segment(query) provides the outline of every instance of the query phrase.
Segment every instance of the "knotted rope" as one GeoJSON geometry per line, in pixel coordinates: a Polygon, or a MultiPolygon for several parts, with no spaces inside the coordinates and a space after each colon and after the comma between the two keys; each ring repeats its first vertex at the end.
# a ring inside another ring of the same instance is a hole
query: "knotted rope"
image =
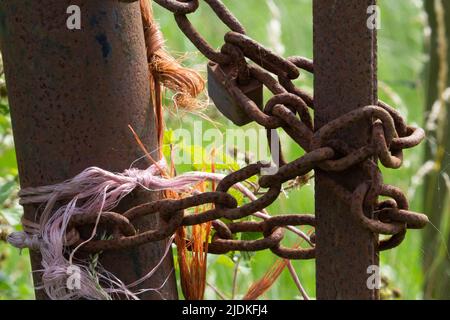
{"type": "MultiPolygon", "coordinates": [[[[101,214],[114,209],[123,198],[139,187],[149,191],[170,190],[180,192],[189,192],[189,188],[202,181],[222,181],[225,175],[216,173],[194,172],[188,173],[172,178],[162,177],[162,173],[167,167],[166,161],[162,160],[145,170],[141,170],[133,168],[120,173],[114,173],[95,167],[88,168],[73,178],[55,185],[24,189],[19,192],[20,204],[45,204],[39,223],[23,220],[24,231],[11,233],[7,239],[10,244],[20,249],[27,248],[40,251],[42,258],[41,262],[43,269],[38,271],[42,272],[42,285],[37,288],[42,288],[51,299],[111,299],[113,294],[119,294],[136,300],[139,293],[133,292],[130,289],[150,277],[150,273],[143,278],[128,286],[124,284],[113,275],[99,265],[95,274],[89,266],[78,261],[73,257],[77,250],[96,236],[96,230],[101,214]],[[98,219],[95,225],[90,238],[80,244],[69,253],[67,247],[79,242],[79,235],[72,230],[68,232],[68,224],[73,216],[87,214],[98,212],[98,219]],[[79,274],[80,287],[72,291],[67,285],[71,275],[67,270],[78,270],[79,274]],[[55,204],[61,201],[68,202],[58,208],[55,204]]],[[[257,197],[246,187],[239,183],[232,186],[252,201],[257,197]]],[[[271,217],[264,211],[255,213],[258,218],[266,219],[271,217]]],[[[293,227],[288,228],[302,237],[306,236],[301,231],[293,227]]],[[[167,256],[173,237],[167,245],[166,253],[160,262],[167,256]]],[[[151,271],[151,275],[156,271],[156,267],[151,271]]]]}
{"type": "Polygon", "coordinates": [[[130,169],[122,173],[114,173],[95,167],[88,168],[73,178],[64,182],[50,186],[23,189],[19,193],[21,204],[45,204],[40,220],[38,224],[24,220],[24,231],[11,233],[7,239],[9,243],[18,248],[29,248],[35,250],[39,250],[42,256],[42,287],[51,299],[100,299],[111,298],[110,293],[120,293],[130,297],[137,297],[127,287],[111,274],[104,270],[95,275],[89,270],[89,266],[74,262],[74,255],[78,248],[95,237],[96,231],[95,226],[90,238],[75,248],[66,259],[67,246],[77,242],[76,234],[66,233],[69,221],[73,216],[90,213],[97,212],[99,219],[103,212],[111,210],[126,196],[138,187],[154,191],[170,189],[175,190],[183,190],[202,179],[201,175],[189,174],[171,179],[165,179],[160,176],[159,168],[165,168],[165,162],[161,161],[145,170],[130,169]],[[71,270],[79,270],[80,290],[70,290],[67,286],[71,270]],[[57,201],[68,201],[68,203],[56,209],[57,201]],[[100,279],[109,285],[103,288],[98,285],[100,279]]]}

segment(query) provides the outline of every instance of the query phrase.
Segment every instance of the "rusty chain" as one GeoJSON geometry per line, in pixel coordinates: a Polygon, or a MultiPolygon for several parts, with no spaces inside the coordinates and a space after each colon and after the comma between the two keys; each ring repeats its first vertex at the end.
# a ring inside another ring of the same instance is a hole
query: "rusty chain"
{"type": "MultiPolygon", "coordinates": [[[[351,191],[330,178],[326,178],[326,183],[350,208],[349,213],[374,234],[388,235],[390,238],[379,240],[378,250],[386,250],[398,246],[404,238],[407,229],[423,228],[429,220],[425,215],[409,211],[408,202],[403,192],[396,187],[384,184],[378,161],[386,167],[395,169],[401,166],[403,159],[403,149],[414,147],[424,139],[425,134],[422,129],[408,126],[402,116],[394,109],[381,101],[376,106],[367,106],[348,113],[316,130],[309,110],[314,110],[314,101],[312,96],[294,85],[293,81],[299,77],[301,69],[314,74],[313,61],[302,57],[282,58],[247,36],[244,27],[220,0],[204,0],[219,18],[230,30],[224,37],[224,44],[219,51],[214,50],[189,21],[188,14],[193,14],[200,6],[199,0],[153,0],[158,4],[172,12],[179,27],[202,54],[210,60],[209,67],[222,72],[224,89],[247,122],[254,121],[268,130],[283,128],[289,136],[305,150],[305,155],[293,161],[286,162],[281,152],[278,173],[259,177],[259,186],[268,190],[256,200],[239,206],[236,199],[227,192],[234,185],[257,175],[270,164],[260,162],[250,165],[230,174],[218,184],[216,191],[197,194],[181,199],[164,199],[142,204],[123,213],[106,212],[101,214],[100,224],[111,230],[112,238],[107,240],[93,240],[83,245],[83,250],[95,252],[105,250],[122,249],[168,238],[180,227],[211,222],[215,232],[208,246],[208,253],[222,254],[232,251],[255,251],[269,249],[280,257],[288,259],[312,259],[315,255],[313,240],[310,248],[288,248],[281,245],[285,226],[315,226],[314,215],[300,214],[277,215],[260,222],[241,220],[270,206],[281,193],[283,184],[318,169],[328,172],[340,172],[356,166],[362,167],[368,180],[351,191]],[[344,142],[332,139],[335,133],[362,119],[373,119],[371,142],[358,149],[353,149],[344,142]],[[151,214],[160,214],[160,226],[153,230],[137,231],[132,224],[133,220],[151,214]],[[247,89],[252,82],[261,88],[264,86],[274,95],[265,105],[247,89]],[[235,234],[242,232],[261,233],[262,237],[256,240],[236,240],[235,234]],[[185,214],[185,210],[206,204],[214,208],[197,214],[185,214]],[[367,217],[366,209],[374,207],[374,218],[367,217]],[[377,201],[380,196],[389,198],[383,201],[377,201]]],[[[67,232],[72,235],[66,245],[76,245],[83,242],[77,230],[80,226],[93,225],[97,219],[97,213],[72,217],[67,232]]],[[[236,123],[240,121],[232,114],[228,116],[236,123]]]]}

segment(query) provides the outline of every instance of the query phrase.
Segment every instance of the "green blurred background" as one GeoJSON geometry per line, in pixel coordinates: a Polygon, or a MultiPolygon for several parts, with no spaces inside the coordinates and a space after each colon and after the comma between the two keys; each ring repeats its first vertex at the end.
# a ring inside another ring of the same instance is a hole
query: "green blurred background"
{"type": "MultiPolygon", "coordinates": [[[[400,247],[381,254],[382,273],[387,282],[382,292],[384,298],[418,299],[429,298],[447,298],[450,291],[436,287],[448,286],[450,274],[448,266],[449,255],[446,244],[448,240],[448,191],[441,175],[446,171],[449,163],[449,153],[444,140],[444,153],[439,168],[431,171],[427,176],[437,176],[424,188],[423,164],[428,160],[434,161],[434,152],[429,152],[425,160],[426,143],[411,151],[405,151],[405,165],[399,170],[384,170],[385,182],[400,186],[410,197],[412,211],[424,211],[424,199],[441,199],[431,202],[436,205],[433,212],[436,228],[429,226],[426,231],[410,231],[400,247]],[[432,271],[434,283],[427,286],[425,281],[432,271]],[[422,240],[427,234],[427,243],[422,240]]],[[[408,0],[380,0],[382,25],[379,34],[379,95],[381,99],[397,107],[410,123],[425,126],[427,111],[436,99],[430,92],[439,64],[433,72],[429,72],[430,51],[437,46],[426,13],[434,14],[434,1],[408,0]]],[[[312,58],[312,0],[224,0],[224,2],[246,27],[249,35],[284,56],[300,55],[312,58]]],[[[4,80],[0,78],[1,95],[0,106],[0,222],[3,236],[11,229],[18,229],[21,210],[17,203],[17,173],[4,80]]],[[[228,298],[231,297],[234,272],[237,267],[236,298],[241,298],[253,282],[261,278],[277,260],[270,252],[260,252],[250,256],[222,256],[210,257],[208,263],[208,282],[228,298]]],[[[0,241],[0,299],[33,299],[33,295],[27,249],[21,253],[0,241]]],[[[178,29],[171,14],[155,5],[155,15],[160,24],[171,52],[184,58],[184,63],[205,73],[205,61],[178,29]]],[[[182,127],[192,131],[194,121],[203,121],[203,128],[216,127],[223,131],[234,126],[211,107],[202,114],[186,114],[180,111],[169,111],[167,118],[167,127],[172,130],[182,127]]],[[[313,182],[283,195],[270,209],[271,214],[314,212],[313,182]]],[[[219,23],[207,6],[203,6],[190,20],[216,48],[222,44],[226,27],[219,23]]],[[[262,296],[268,299],[299,299],[299,293],[286,269],[268,292],[262,296]]],[[[293,263],[309,296],[315,297],[314,261],[302,261],[293,263]]],[[[288,159],[293,159],[301,155],[302,151],[283,135],[283,146],[288,159]]],[[[313,78],[303,73],[297,84],[312,92],[313,78]]],[[[219,298],[212,288],[208,287],[206,293],[207,300],[219,298]]],[[[427,145],[436,146],[443,142],[431,135],[427,145]]],[[[199,167],[184,166],[177,168],[179,172],[193,170],[199,167]]],[[[167,133],[166,142],[176,144],[167,133]]],[[[449,132],[444,121],[444,132],[449,132]]],[[[203,146],[197,146],[191,150],[197,150],[203,146]]],[[[250,124],[245,128],[251,128],[256,125],[250,124]]]]}

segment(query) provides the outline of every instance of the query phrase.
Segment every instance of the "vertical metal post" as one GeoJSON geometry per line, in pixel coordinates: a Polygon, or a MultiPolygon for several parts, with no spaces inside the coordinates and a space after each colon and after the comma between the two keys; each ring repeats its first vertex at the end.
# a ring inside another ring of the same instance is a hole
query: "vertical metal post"
{"type": "MultiPolygon", "coordinates": [[[[367,26],[368,15],[367,10],[369,6],[376,4],[376,0],[350,0],[346,1],[326,0],[314,0],[314,33],[315,91],[315,123],[317,129],[332,120],[354,109],[377,103],[376,54],[376,31],[367,26]]],[[[361,168],[355,167],[345,172],[334,174],[323,173],[319,169],[316,173],[316,213],[317,217],[316,236],[316,263],[317,299],[377,299],[377,290],[368,288],[366,283],[368,278],[367,269],[370,265],[378,265],[378,255],[376,251],[376,240],[373,234],[361,226],[349,213],[349,206],[338,199],[322,182],[322,177],[327,174],[351,191],[364,179],[361,168]]],[[[362,121],[341,132],[335,138],[344,141],[354,148],[367,144],[370,136],[370,122],[362,121]]]]}
{"type": "MultiPolygon", "coordinates": [[[[146,56],[139,2],[126,3],[115,1],[67,0],[1,0],[0,5],[0,36],[3,53],[20,178],[21,188],[54,184],[72,177],[91,165],[120,173],[142,154],[127,126],[131,124],[150,150],[155,150],[157,145],[153,108],[151,104],[146,56]],[[81,30],[67,30],[66,21],[69,16],[66,12],[69,5],[78,5],[81,10],[81,30]]],[[[141,246],[137,249],[102,253],[101,264],[127,284],[145,275],[161,258],[166,246],[165,241],[141,246]]],[[[158,288],[173,271],[172,258],[170,254],[156,274],[141,286],[147,288],[158,288]]],[[[151,292],[142,295],[142,299],[177,299],[176,284],[173,274],[159,293],[151,292]]],[[[121,203],[121,208],[125,209],[139,202],[157,198],[159,193],[131,195],[121,203]]],[[[137,229],[144,230],[158,223],[154,216],[137,221],[137,229]]],[[[31,252],[33,270],[41,269],[39,253],[31,252]]],[[[36,207],[27,206],[25,210],[25,218],[34,221],[36,207]]],[[[47,299],[43,292],[37,291],[37,299],[47,299]]],[[[35,285],[40,284],[39,273],[35,273],[35,285]]],[[[146,167],[146,163],[140,162],[141,167],[146,167]]]]}

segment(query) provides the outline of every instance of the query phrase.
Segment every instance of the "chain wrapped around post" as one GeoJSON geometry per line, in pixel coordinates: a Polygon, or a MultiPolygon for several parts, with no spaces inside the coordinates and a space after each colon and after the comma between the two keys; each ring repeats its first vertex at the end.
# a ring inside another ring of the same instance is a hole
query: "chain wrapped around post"
{"type": "Polygon", "coordinates": [[[314,129],[311,113],[314,109],[314,100],[312,96],[294,85],[293,81],[299,77],[301,70],[314,73],[313,61],[302,57],[282,58],[246,35],[244,27],[220,0],[152,0],[172,12],[179,27],[186,36],[209,61],[208,68],[210,95],[221,112],[236,124],[241,125],[254,121],[268,130],[282,128],[306,153],[299,158],[287,163],[280,154],[280,166],[275,174],[260,176],[258,185],[267,191],[258,199],[239,206],[236,199],[228,192],[231,187],[261,173],[269,164],[260,162],[250,165],[230,174],[218,184],[216,191],[197,194],[185,198],[159,200],[137,206],[122,214],[111,212],[103,212],[98,222],[98,213],[76,216],[71,219],[68,228],[67,247],[83,244],[82,249],[91,252],[122,249],[168,238],[181,226],[190,226],[212,221],[214,233],[207,252],[214,254],[222,254],[232,251],[255,251],[268,249],[281,258],[290,259],[312,259],[315,255],[313,240],[309,241],[311,248],[286,248],[281,244],[285,228],[291,226],[315,226],[314,215],[302,214],[277,215],[258,222],[241,220],[269,207],[279,196],[284,183],[305,175],[317,168],[329,172],[343,171],[356,166],[363,166],[368,179],[354,190],[349,190],[329,178],[326,183],[350,208],[349,214],[357,218],[363,226],[375,234],[388,235],[389,238],[380,240],[378,250],[386,250],[398,246],[404,238],[407,229],[423,228],[429,220],[425,215],[409,211],[408,202],[403,192],[396,187],[384,184],[378,162],[388,168],[398,169],[403,161],[403,150],[417,145],[424,139],[425,133],[421,128],[408,126],[402,116],[393,108],[381,101],[377,105],[367,106],[346,114],[317,130],[314,129]],[[224,44],[219,51],[214,50],[189,21],[188,15],[195,13],[201,2],[205,2],[230,30],[224,37],[224,44]],[[333,134],[362,119],[372,119],[372,138],[370,143],[354,151],[342,141],[333,140],[333,134]],[[77,229],[98,223],[111,232],[112,238],[105,240],[95,239],[85,243],[77,229]],[[162,222],[156,230],[137,231],[133,225],[133,220],[149,214],[161,214],[162,222]],[[254,240],[236,240],[234,235],[242,232],[261,233],[261,238],[254,240]],[[185,214],[185,210],[206,204],[213,204],[213,209],[197,214],[185,214]],[[274,95],[264,106],[262,97],[264,86],[274,95]],[[364,207],[375,207],[375,219],[368,218],[364,212],[364,207]],[[380,196],[389,198],[380,202],[380,196]],[[229,223],[222,222],[225,217],[229,223]]]}

